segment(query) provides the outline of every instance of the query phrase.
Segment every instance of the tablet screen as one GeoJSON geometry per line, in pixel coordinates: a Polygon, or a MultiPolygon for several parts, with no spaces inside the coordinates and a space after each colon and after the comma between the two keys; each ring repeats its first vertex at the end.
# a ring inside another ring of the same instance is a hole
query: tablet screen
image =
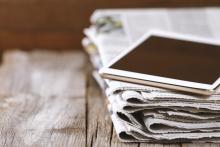
{"type": "Polygon", "coordinates": [[[139,73],[158,76],[188,81],[209,84],[213,84],[220,76],[220,46],[188,41],[181,40],[155,36],[152,36],[146,40],[129,53],[114,64],[110,68],[139,73]]]}

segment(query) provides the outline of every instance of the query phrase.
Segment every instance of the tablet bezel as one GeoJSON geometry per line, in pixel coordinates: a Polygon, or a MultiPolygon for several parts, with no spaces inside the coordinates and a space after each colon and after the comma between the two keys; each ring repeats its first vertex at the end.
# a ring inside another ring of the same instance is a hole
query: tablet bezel
{"type": "Polygon", "coordinates": [[[147,33],[127,49],[120,54],[120,55],[115,58],[106,66],[102,68],[99,72],[102,77],[106,78],[111,79],[128,82],[154,86],[184,91],[208,95],[213,93],[216,88],[220,85],[220,77],[212,84],[207,84],[176,79],[146,74],[139,73],[128,71],[116,69],[111,68],[111,66],[125,56],[130,52],[133,50],[144,41],[150,37],[153,36],[165,37],[168,38],[181,40],[193,42],[204,43],[214,45],[219,45],[220,47],[220,41],[206,38],[202,38],[190,35],[181,34],[179,33],[167,32],[155,30],[154,30],[147,33]]]}

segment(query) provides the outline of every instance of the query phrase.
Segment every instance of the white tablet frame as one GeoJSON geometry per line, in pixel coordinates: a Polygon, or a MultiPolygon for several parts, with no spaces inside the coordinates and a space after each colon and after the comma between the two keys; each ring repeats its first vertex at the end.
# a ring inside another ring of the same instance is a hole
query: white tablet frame
{"type": "Polygon", "coordinates": [[[133,50],[144,41],[150,37],[153,36],[159,36],[168,38],[172,38],[182,40],[193,42],[204,43],[214,45],[219,45],[220,47],[220,41],[206,38],[202,38],[190,35],[188,35],[177,33],[161,31],[155,30],[153,30],[147,33],[127,49],[118,56],[111,61],[108,65],[99,70],[100,75],[104,78],[122,81],[140,84],[144,85],[148,85],[165,88],[178,90],[195,93],[207,95],[211,95],[220,84],[220,77],[212,84],[207,84],[195,82],[181,80],[163,77],[145,74],[115,69],[110,68],[112,65],[125,56],[130,52],[133,50]]]}

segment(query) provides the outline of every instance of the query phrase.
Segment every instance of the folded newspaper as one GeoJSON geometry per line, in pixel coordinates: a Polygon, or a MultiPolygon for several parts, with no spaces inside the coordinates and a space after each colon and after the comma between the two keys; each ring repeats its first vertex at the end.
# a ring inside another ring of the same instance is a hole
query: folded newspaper
{"type": "Polygon", "coordinates": [[[209,8],[185,9],[182,8],[178,9],[140,9],[106,10],[96,10],[91,17],[91,27],[84,29],[85,37],[82,43],[89,56],[94,67],[93,75],[99,84],[108,99],[109,105],[109,109],[114,126],[120,140],[127,142],[215,142],[220,142],[220,89],[217,89],[216,93],[210,96],[197,95],[182,93],[178,91],[158,88],[149,86],[145,86],[122,82],[104,79],[100,77],[97,71],[108,63],[120,53],[140,38],[144,34],[153,29],[189,34],[197,36],[210,38],[220,40],[220,9],[214,8],[209,8]]]}

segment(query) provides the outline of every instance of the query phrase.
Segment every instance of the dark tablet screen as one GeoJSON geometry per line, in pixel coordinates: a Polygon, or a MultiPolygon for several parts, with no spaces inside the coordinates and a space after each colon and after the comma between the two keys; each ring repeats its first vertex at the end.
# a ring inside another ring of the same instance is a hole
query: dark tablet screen
{"type": "Polygon", "coordinates": [[[214,83],[220,76],[220,46],[194,42],[168,38],[155,36],[152,36],[146,40],[133,50],[117,62],[110,67],[110,68],[128,71],[158,76],[188,81],[201,83],[210,84],[214,83]]]}

